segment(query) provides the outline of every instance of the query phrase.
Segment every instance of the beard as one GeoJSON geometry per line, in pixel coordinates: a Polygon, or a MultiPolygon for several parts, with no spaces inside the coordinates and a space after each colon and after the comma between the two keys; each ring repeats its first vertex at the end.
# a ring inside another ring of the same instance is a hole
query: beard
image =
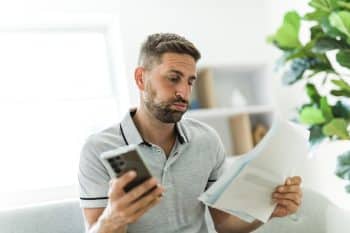
{"type": "Polygon", "coordinates": [[[175,123],[181,120],[183,114],[187,111],[188,107],[188,101],[184,100],[182,97],[178,96],[168,101],[164,101],[156,103],[155,101],[156,91],[154,90],[149,86],[147,93],[145,96],[144,101],[145,105],[148,110],[155,118],[164,123],[175,123]],[[186,110],[184,111],[175,110],[170,107],[175,103],[179,103],[186,104],[187,106],[186,110]]]}

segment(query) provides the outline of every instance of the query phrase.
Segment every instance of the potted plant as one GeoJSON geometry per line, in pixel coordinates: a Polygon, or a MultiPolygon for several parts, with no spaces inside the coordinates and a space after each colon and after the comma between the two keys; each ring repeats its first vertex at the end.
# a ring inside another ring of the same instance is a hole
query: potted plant
{"type": "MultiPolygon", "coordinates": [[[[284,84],[288,85],[292,85],[298,82],[305,82],[305,90],[310,100],[298,108],[298,121],[303,124],[307,125],[310,131],[310,143],[314,146],[325,140],[350,140],[350,86],[349,82],[350,76],[350,0],[310,0],[308,4],[313,10],[302,17],[297,11],[291,11],[286,13],[282,24],[274,34],[267,40],[283,52],[283,56],[277,62],[278,66],[285,68],[282,78],[284,84]],[[300,39],[300,32],[301,26],[309,25],[308,31],[310,35],[305,43],[302,43],[300,39]]],[[[336,174],[341,178],[349,181],[345,189],[350,193],[350,146],[348,150],[338,156],[336,174]]]]}

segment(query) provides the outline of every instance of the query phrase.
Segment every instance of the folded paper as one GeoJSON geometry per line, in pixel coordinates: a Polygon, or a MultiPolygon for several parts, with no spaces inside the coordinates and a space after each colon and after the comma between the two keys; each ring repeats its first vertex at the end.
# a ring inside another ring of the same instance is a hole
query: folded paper
{"type": "Polygon", "coordinates": [[[275,116],[271,127],[263,139],[251,151],[235,160],[231,167],[222,175],[218,181],[199,197],[200,201],[209,206],[216,208],[233,215],[237,216],[245,221],[250,222],[256,219],[266,223],[277,205],[272,202],[272,194],[275,188],[279,185],[284,184],[286,178],[293,175],[296,168],[307,159],[307,155],[309,150],[309,142],[308,144],[309,131],[301,126],[282,119],[281,117],[275,116]]]}

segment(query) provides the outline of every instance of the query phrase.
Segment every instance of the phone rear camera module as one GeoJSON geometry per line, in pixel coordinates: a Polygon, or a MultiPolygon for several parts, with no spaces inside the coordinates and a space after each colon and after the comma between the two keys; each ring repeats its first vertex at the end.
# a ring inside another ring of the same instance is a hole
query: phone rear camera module
{"type": "Polygon", "coordinates": [[[114,168],[115,167],[119,167],[119,163],[117,162],[113,162],[109,164],[114,168]]]}

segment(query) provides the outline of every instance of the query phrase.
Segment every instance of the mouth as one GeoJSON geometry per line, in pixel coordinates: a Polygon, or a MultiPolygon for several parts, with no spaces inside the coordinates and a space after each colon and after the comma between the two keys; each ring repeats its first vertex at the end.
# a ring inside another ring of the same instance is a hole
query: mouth
{"type": "Polygon", "coordinates": [[[187,106],[189,105],[182,103],[174,103],[173,106],[177,109],[175,110],[181,111],[182,111],[182,112],[187,110],[187,106]]]}

